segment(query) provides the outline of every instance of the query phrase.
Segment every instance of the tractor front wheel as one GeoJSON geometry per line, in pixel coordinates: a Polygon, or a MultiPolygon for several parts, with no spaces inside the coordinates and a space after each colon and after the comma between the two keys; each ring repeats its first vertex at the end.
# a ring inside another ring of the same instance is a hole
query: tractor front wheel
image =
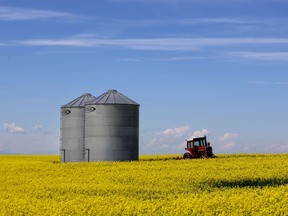
{"type": "Polygon", "coordinates": [[[190,153],[189,152],[185,152],[187,153],[184,153],[183,158],[186,159],[191,159],[192,157],[190,153]]]}

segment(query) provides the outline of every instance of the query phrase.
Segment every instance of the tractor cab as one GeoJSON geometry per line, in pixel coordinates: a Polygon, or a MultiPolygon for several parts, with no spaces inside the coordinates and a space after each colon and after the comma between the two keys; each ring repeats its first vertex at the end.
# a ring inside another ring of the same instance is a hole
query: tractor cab
{"type": "Polygon", "coordinates": [[[184,154],[184,159],[189,158],[199,158],[208,157],[212,157],[213,155],[212,147],[210,146],[210,142],[207,142],[206,137],[207,136],[201,137],[194,138],[190,140],[186,140],[187,148],[186,146],[185,150],[189,151],[184,154]]]}

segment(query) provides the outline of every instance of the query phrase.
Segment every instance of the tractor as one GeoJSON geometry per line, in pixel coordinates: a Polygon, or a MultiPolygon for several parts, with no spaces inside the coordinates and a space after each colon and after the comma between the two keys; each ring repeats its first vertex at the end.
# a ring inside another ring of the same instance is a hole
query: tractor
{"type": "Polygon", "coordinates": [[[205,158],[214,157],[213,150],[212,152],[212,147],[210,146],[210,142],[207,142],[206,137],[205,135],[204,137],[200,137],[194,138],[190,140],[186,140],[187,148],[184,149],[189,152],[184,153],[184,154],[183,158],[186,159],[201,158],[205,158]]]}

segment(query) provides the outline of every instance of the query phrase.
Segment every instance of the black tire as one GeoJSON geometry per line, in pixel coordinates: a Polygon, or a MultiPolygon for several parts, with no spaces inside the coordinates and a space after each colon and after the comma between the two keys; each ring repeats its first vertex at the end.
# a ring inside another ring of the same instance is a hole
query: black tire
{"type": "Polygon", "coordinates": [[[210,146],[206,147],[207,158],[208,157],[213,157],[213,151],[211,146],[210,146]]]}
{"type": "Polygon", "coordinates": [[[191,159],[192,157],[190,153],[189,152],[185,152],[187,153],[184,153],[183,158],[186,159],[191,159]]]}

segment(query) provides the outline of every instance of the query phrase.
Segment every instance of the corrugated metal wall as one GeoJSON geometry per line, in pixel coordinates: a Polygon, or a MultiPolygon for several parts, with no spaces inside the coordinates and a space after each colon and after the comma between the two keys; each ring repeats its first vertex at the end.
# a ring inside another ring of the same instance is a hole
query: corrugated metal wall
{"type": "Polygon", "coordinates": [[[62,162],[85,161],[120,161],[139,160],[139,104],[133,101],[115,90],[110,90],[96,98],[90,94],[85,94],[79,97],[67,104],[61,107],[61,143],[60,149],[62,162]]]}
{"type": "MultiPolygon", "coordinates": [[[[132,105],[108,104],[98,105],[87,105],[88,110],[94,109],[94,112],[86,111],[85,118],[85,148],[90,150],[85,153],[90,153],[89,158],[90,161],[109,161],[138,160],[139,156],[139,106],[132,105]]],[[[86,155],[86,159],[88,160],[88,155],[86,155]]]]}
{"type": "Polygon", "coordinates": [[[61,129],[61,158],[62,162],[77,161],[84,161],[84,140],[85,124],[84,120],[85,112],[85,108],[83,107],[71,108],[73,107],[69,108],[61,108],[61,122],[62,120],[61,129]]]}

